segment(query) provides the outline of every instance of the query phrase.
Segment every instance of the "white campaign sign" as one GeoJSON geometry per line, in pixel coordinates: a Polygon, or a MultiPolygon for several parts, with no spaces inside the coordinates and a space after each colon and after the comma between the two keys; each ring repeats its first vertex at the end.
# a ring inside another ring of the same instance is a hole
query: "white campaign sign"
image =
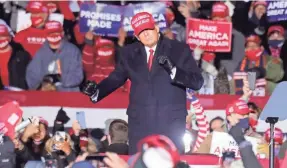
{"type": "MultiPolygon", "coordinates": [[[[210,154],[214,154],[219,156],[220,157],[221,157],[223,152],[226,151],[234,151],[235,153],[236,158],[240,158],[240,155],[237,143],[235,141],[229,134],[222,132],[213,132],[212,135],[212,139],[210,151],[210,154]]],[[[257,147],[260,142],[260,140],[256,138],[245,136],[246,140],[250,142],[251,142],[253,149],[254,152],[257,156],[257,147]]]]}
{"type": "Polygon", "coordinates": [[[24,10],[20,10],[18,11],[17,20],[17,25],[16,32],[18,32],[27,28],[31,26],[30,13],[26,13],[24,10]]]}

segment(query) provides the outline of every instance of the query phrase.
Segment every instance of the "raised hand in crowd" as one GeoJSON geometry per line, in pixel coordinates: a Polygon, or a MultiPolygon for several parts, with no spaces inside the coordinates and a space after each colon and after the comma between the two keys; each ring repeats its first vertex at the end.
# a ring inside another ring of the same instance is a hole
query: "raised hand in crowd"
{"type": "Polygon", "coordinates": [[[169,39],[172,39],[170,40],[174,39],[174,35],[171,29],[169,28],[168,28],[163,31],[163,35],[169,39]]]}
{"type": "Polygon", "coordinates": [[[118,44],[121,48],[122,47],[124,46],[127,35],[127,33],[122,26],[119,30],[118,35],[118,44]]]}
{"type": "Polygon", "coordinates": [[[119,157],[120,156],[114,153],[107,152],[106,155],[107,157],[104,158],[104,161],[106,165],[110,168],[128,168],[129,166],[123,159],[119,157]]]}
{"type": "Polygon", "coordinates": [[[39,133],[40,129],[39,131],[39,119],[35,118],[31,119],[33,120],[31,124],[30,124],[26,127],[22,136],[21,139],[23,142],[27,142],[29,138],[33,136],[35,134],[39,133]]]}
{"type": "Polygon", "coordinates": [[[81,161],[85,161],[86,157],[90,154],[86,152],[82,154],[77,156],[77,157],[74,163],[81,162],[81,161]]]}
{"type": "Polygon", "coordinates": [[[250,88],[249,85],[249,83],[246,76],[245,78],[244,76],[243,81],[243,94],[241,98],[243,100],[248,101],[253,92],[250,88]]]}
{"type": "Polygon", "coordinates": [[[76,120],[75,120],[72,125],[72,129],[73,129],[75,135],[78,136],[79,136],[81,129],[81,127],[78,121],[76,120]]]}
{"type": "Polygon", "coordinates": [[[55,145],[59,151],[60,150],[63,151],[66,155],[70,155],[72,151],[70,144],[68,141],[64,141],[62,142],[56,142],[55,145]]]}
{"type": "Polygon", "coordinates": [[[178,5],[178,11],[187,19],[191,17],[190,10],[187,4],[183,3],[180,3],[179,7],[178,5]]]}
{"type": "Polygon", "coordinates": [[[202,55],[204,51],[204,50],[201,49],[200,46],[197,46],[193,51],[193,56],[196,61],[199,61],[200,60],[202,55]]]}
{"type": "Polygon", "coordinates": [[[85,35],[85,38],[88,40],[93,40],[94,36],[94,35],[92,31],[88,31],[85,35]]]}

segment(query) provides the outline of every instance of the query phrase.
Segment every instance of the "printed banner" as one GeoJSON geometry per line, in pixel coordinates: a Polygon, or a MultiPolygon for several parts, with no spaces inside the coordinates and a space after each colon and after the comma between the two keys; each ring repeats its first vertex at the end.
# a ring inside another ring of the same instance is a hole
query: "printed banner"
{"type": "Polygon", "coordinates": [[[232,27],[232,23],[228,22],[217,22],[208,20],[204,20],[191,18],[188,20],[187,27],[187,43],[192,48],[190,49],[194,49],[198,46],[205,51],[216,52],[230,52],[231,50],[232,27]]]}
{"type": "Polygon", "coordinates": [[[287,20],[287,1],[269,1],[267,6],[267,17],[269,22],[274,22],[287,20]]]}
{"type": "MultiPolygon", "coordinates": [[[[238,146],[234,139],[227,133],[223,132],[213,132],[212,135],[212,139],[210,151],[210,154],[214,154],[220,157],[222,157],[222,153],[223,153],[226,151],[234,151],[235,153],[236,158],[240,158],[241,157],[240,155],[238,146]]],[[[257,155],[257,147],[260,140],[252,137],[245,136],[246,140],[250,142],[252,145],[253,150],[256,155],[257,155]]]]}
{"type": "Polygon", "coordinates": [[[156,2],[152,3],[148,3],[132,4],[126,6],[124,10],[123,26],[128,35],[131,36],[133,35],[133,30],[131,24],[131,20],[134,15],[140,12],[148,12],[152,14],[154,18],[155,21],[161,30],[163,30],[167,28],[167,24],[165,15],[166,7],[164,3],[160,2],[156,2]]]}
{"type": "Polygon", "coordinates": [[[80,18],[79,22],[80,28],[80,32],[88,32],[89,30],[93,30],[93,32],[97,35],[104,36],[117,37],[118,35],[118,30],[119,30],[121,26],[122,16],[121,16],[123,8],[120,6],[102,4],[98,3],[94,5],[95,4],[90,4],[86,3],[81,5],[80,18]]]}

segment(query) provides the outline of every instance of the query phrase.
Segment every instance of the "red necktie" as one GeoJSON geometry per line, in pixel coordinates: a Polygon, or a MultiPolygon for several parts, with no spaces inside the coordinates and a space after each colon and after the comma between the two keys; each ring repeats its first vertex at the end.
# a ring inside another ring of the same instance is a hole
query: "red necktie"
{"type": "Polygon", "coordinates": [[[152,49],[149,50],[150,53],[148,61],[148,69],[151,70],[152,64],[153,59],[154,55],[153,56],[154,50],[152,49]]]}

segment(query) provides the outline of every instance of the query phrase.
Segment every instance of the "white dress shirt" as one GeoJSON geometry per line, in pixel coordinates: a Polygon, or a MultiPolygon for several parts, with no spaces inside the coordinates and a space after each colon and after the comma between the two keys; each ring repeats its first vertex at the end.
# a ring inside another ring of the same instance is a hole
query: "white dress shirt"
{"type": "MultiPolygon", "coordinates": [[[[153,46],[155,47],[150,48],[146,46],[145,45],[145,49],[147,57],[147,64],[150,56],[150,50],[151,48],[154,52],[153,54],[155,54],[155,50],[156,50],[157,45],[153,46]]],[[[171,79],[174,79],[176,72],[176,67],[174,67],[171,71],[171,75],[170,73],[171,79]]]]}

